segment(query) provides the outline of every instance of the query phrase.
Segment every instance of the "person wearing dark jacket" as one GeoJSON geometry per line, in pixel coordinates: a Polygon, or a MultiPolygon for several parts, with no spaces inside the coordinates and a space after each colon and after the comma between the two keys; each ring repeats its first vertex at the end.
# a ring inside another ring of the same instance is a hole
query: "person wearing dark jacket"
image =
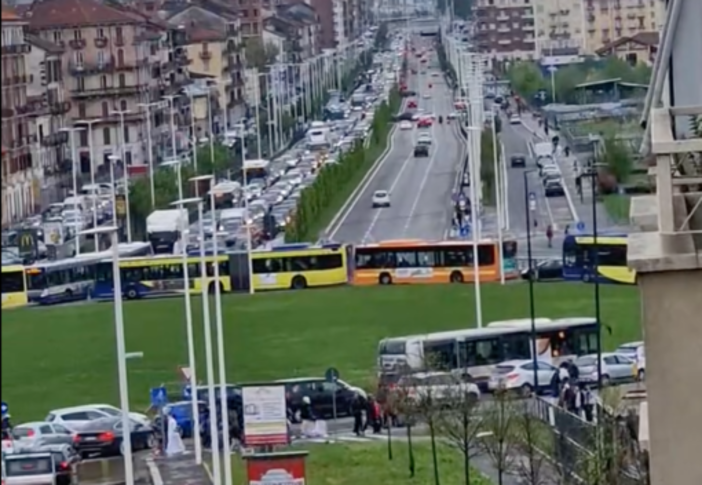
{"type": "Polygon", "coordinates": [[[354,420],[354,424],[353,431],[357,436],[362,436],[364,432],[363,429],[363,413],[367,407],[366,400],[358,393],[353,399],[351,404],[351,408],[354,420]]]}
{"type": "Polygon", "coordinates": [[[376,400],[371,396],[367,402],[367,407],[366,414],[367,418],[366,423],[366,427],[369,426],[372,428],[374,434],[380,433],[382,423],[381,418],[382,414],[380,406],[376,400]]]}

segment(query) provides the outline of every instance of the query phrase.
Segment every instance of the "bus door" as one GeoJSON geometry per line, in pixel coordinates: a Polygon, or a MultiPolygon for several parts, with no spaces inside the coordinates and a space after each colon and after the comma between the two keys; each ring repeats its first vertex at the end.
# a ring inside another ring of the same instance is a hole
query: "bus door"
{"type": "Polygon", "coordinates": [[[584,274],[587,270],[584,266],[584,252],[582,247],[577,242],[573,236],[567,236],[563,243],[563,278],[569,280],[581,280],[584,278],[584,274]]]}
{"type": "Polygon", "coordinates": [[[346,256],[347,266],[346,264],[347,270],[347,283],[350,284],[353,282],[353,279],[355,267],[355,257],[353,247],[352,245],[345,246],[346,256]]]}

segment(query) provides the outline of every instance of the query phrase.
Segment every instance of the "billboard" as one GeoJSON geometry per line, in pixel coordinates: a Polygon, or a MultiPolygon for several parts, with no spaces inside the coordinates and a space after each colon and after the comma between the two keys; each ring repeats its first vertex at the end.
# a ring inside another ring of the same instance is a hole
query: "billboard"
{"type": "Polygon", "coordinates": [[[244,442],[248,447],[262,446],[288,445],[289,439],[285,387],[281,385],[265,385],[259,386],[254,385],[242,387],[243,408],[244,442]]]}

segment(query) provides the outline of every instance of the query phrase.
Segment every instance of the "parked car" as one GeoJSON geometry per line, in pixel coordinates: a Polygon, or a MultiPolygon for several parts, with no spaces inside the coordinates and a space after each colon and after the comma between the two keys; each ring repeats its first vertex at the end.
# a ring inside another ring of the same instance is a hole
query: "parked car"
{"type": "Polygon", "coordinates": [[[565,190],[561,181],[553,179],[545,182],[544,189],[546,197],[557,197],[565,195],[565,190]]]}
{"type": "Polygon", "coordinates": [[[636,363],[637,373],[637,378],[640,382],[645,380],[646,364],[646,359],[644,343],[643,341],[636,341],[623,344],[616,349],[615,353],[628,357],[636,363]]]}
{"type": "Polygon", "coordinates": [[[417,373],[400,377],[395,390],[410,400],[419,401],[423,399],[430,398],[439,401],[452,401],[468,394],[472,395],[476,401],[480,399],[481,394],[478,386],[468,380],[462,379],[448,372],[427,372],[423,373],[417,373]]]}
{"type": "Polygon", "coordinates": [[[500,389],[511,391],[517,391],[523,394],[528,395],[535,391],[546,390],[550,385],[553,375],[559,371],[552,365],[542,361],[537,361],[536,384],[534,377],[534,363],[532,359],[526,360],[514,360],[502,362],[495,367],[488,381],[488,389],[492,391],[500,389]]]}
{"type": "MultiPolygon", "coordinates": [[[[603,385],[632,381],[636,378],[637,372],[636,363],[630,358],[624,355],[615,353],[601,353],[601,376],[603,385]]],[[[597,354],[589,354],[577,358],[574,362],[579,371],[579,379],[585,382],[594,383],[598,382],[598,363],[597,354]]]]}
{"type": "Polygon", "coordinates": [[[545,281],[562,279],[563,266],[561,261],[556,259],[551,260],[538,261],[531,269],[527,268],[521,274],[522,279],[537,281],[545,281]]]}
{"type": "Polygon", "coordinates": [[[29,422],[13,426],[12,435],[15,440],[19,440],[30,443],[58,443],[63,442],[67,444],[72,443],[72,438],[73,432],[63,425],[59,423],[41,422],[29,422]]]}
{"type": "Polygon", "coordinates": [[[70,445],[58,445],[16,446],[11,450],[3,451],[3,484],[8,485],[72,485],[77,477],[77,467],[80,457],[70,445]]]}
{"type": "Polygon", "coordinates": [[[510,157],[510,165],[512,168],[521,167],[526,167],[527,159],[526,155],[520,154],[515,154],[510,157]]]}
{"type": "MultiPolygon", "coordinates": [[[[94,456],[105,457],[119,455],[124,453],[124,431],[122,425],[122,416],[94,420],[82,425],[74,436],[74,448],[83,457],[94,456]]],[[[130,419],[130,434],[132,449],[136,451],[150,449],[157,445],[152,425],[145,425],[135,420],[130,419]]]]}
{"type": "MultiPolygon", "coordinates": [[[[47,416],[45,420],[47,422],[61,424],[67,428],[73,430],[77,427],[94,420],[111,417],[120,417],[122,412],[119,408],[106,404],[91,404],[79,406],[59,409],[51,411],[47,416]]],[[[144,424],[148,424],[150,421],[146,415],[138,413],[129,413],[131,418],[144,424]]]]}

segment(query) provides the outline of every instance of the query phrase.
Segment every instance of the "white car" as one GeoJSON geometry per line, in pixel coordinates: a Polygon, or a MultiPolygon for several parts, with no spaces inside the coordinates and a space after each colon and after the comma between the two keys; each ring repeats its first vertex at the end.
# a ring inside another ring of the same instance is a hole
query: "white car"
{"type": "Polygon", "coordinates": [[[382,190],[378,190],[374,192],[372,200],[372,208],[385,207],[390,207],[391,204],[390,199],[390,195],[388,191],[382,190]]]}
{"type": "Polygon", "coordinates": [[[458,117],[458,113],[456,112],[452,112],[447,115],[447,119],[456,119],[458,117]]]}
{"type": "MultiPolygon", "coordinates": [[[[632,381],[637,377],[637,363],[626,355],[608,352],[601,354],[601,378],[603,386],[611,383],[632,381]]],[[[579,379],[584,382],[594,383],[598,382],[598,371],[597,354],[590,354],[578,357],[574,362],[579,371],[579,379]]]]}
{"type": "Polygon", "coordinates": [[[468,394],[473,395],[476,401],[479,400],[481,394],[477,385],[471,382],[467,382],[452,374],[447,372],[426,372],[424,373],[418,373],[402,377],[398,383],[398,388],[406,395],[408,399],[417,401],[423,398],[430,398],[438,400],[453,400],[459,397],[468,394]]]}
{"type": "Polygon", "coordinates": [[[15,439],[27,442],[35,442],[45,438],[59,439],[62,438],[72,439],[73,432],[63,425],[57,422],[28,422],[13,427],[12,434],[15,439]]]}
{"type": "Polygon", "coordinates": [[[525,360],[514,360],[502,362],[495,367],[488,381],[488,389],[492,391],[500,389],[511,391],[517,391],[529,396],[534,390],[543,389],[549,386],[554,374],[559,371],[552,365],[542,361],[537,361],[536,384],[534,377],[534,362],[530,359],[525,360]]]}
{"type": "Polygon", "coordinates": [[[431,98],[431,94],[429,93],[424,93],[423,98],[425,99],[429,99],[431,98]]]}
{"type": "Polygon", "coordinates": [[[417,140],[417,144],[421,144],[430,145],[432,144],[432,137],[430,133],[424,132],[418,136],[417,140]]]}
{"type": "Polygon", "coordinates": [[[403,120],[400,124],[400,129],[403,130],[410,130],[414,127],[413,126],[411,122],[407,120],[403,120]]]}
{"type": "Polygon", "coordinates": [[[512,115],[509,120],[510,124],[519,124],[521,123],[521,119],[520,116],[515,114],[516,115],[512,115]]]}
{"type": "Polygon", "coordinates": [[[637,379],[641,381],[645,380],[646,359],[644,343],[643,341],[636,341],[623,344],[616,349],[615,353],[626,356],[633,360],[636,364],[637,374],[637,379]]]}
{"type": "MultiPolygon", "coordinates": [[[[60,424],[69,429],[73,429],[85,423],[98,419],[109,417],[113,417],[121,415],[122,411],[118,408],[114,406],[106,404],[89,404],[80,406],[58,409],[50,411],[45,420],[47,422],[60,424]]],[[[130,418],[142,424],[147,425],[151,422],[146,415],[138,413],[129,413],[130,418]]]]}

